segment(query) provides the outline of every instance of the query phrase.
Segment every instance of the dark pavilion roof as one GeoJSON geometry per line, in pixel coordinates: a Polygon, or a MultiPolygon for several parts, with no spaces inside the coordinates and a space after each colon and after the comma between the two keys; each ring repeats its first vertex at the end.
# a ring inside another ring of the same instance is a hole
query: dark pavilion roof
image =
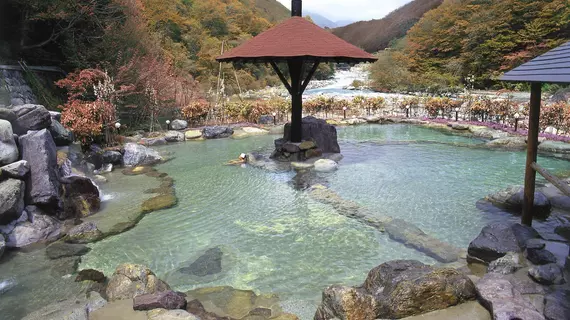
{"type": "Polygon", "coordinates": [[[500,79],[504,81],[525,82],[563,83],[570,83],[570,41],[528,62],[504,74],[500,79]]]}
{"type": "Polygon", "coordinates": [[[377,61],[376,57],[345,41],[305,19],[300,17],[293,17],[280,24],[260,34],[252,39],[220,56],[216,60],[222,62],[240,61],[245,62],[259,62],[282,61],[296,57],[303,57],[310,60],[318,59],[322,62],[341,62],[352,63],[377,61]]]}

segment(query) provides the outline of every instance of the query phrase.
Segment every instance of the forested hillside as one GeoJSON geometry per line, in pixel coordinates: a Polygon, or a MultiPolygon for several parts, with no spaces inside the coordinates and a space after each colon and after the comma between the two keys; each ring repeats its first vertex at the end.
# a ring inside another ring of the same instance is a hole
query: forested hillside
{"type": "Polygon", "coordinates": [[[280,22],[290,17],[291,13],[289,9],[288,9],[279,2],[275,0],[255,0],[255,4],[258,10],[262,16],[271,22],[274,23],[280,22]]]}
{"type": "Polygon", "coordinates": [[[333,33],[345,40],[372,53],[387,48],[392,40],[403,37],[406,33],[425,13],[441,4],[443,0],[415,0],[394,11],[382,19],[378,20],[364,21],[358,22],[339,28],[334,29],[333,33]]]}
{"type": "Polygon", "coordinates": [[[531,59],[570,39],[570,3],[566,0],[543,0],[539,1],[519,0],[483,1],[479,0],[445,0],[441,6],[429,12],[415,25],[409,31],[406,38],[395,44],[392,49],[379,54],[380,59],[373,67],[373,77],[379,90],[392,90],[405,89],[420,90],[431,88],[461,86],[469,79],[469,84],[481,88],[488,88],[499,84],[496,80],[503,72],[531,59]]]}

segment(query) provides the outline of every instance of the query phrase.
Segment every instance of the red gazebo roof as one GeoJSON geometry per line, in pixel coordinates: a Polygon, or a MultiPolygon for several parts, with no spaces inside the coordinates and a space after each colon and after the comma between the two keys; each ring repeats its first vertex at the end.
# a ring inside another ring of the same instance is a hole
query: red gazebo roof
{"type": "Polygon", "coordinates": [[[220,56],[216,60],[222,62],[242,61],[247,62],[264,62],[286,60],[297,57],[303,57],[310,60],[318,60],[324,62],[343,62],[347,63],[374,62],[378,58],[343,40],[301,17],[293,17],[280,24],[260,34],[252,39],[220,56]]]}

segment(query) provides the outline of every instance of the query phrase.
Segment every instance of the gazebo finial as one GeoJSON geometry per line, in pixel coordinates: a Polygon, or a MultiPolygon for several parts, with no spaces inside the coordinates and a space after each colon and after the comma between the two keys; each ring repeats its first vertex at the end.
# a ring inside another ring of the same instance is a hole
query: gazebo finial
{"type": "Polygon", "coordinates": [[[302,17],[302,0],[292,0],[291,12],[292,16],[292,17],[299,16],[297,17],[302,17]]]}

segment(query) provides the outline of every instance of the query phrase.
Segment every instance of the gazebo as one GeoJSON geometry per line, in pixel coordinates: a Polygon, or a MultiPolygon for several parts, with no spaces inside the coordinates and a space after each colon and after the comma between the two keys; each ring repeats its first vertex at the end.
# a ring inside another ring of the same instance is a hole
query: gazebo
{"type": "Polygon", "coordinates": [[[542,83],[555,83],[570,84],[570,41],[508,72],[501,77],[501,81],[520,82],[527,82],[531,84],[530,110],[529,119],[529,126],[527,142],[527,153],[523,208],[522,223],[531,226],[533,218],[533,208],[535,192],[536,172],[540,173],[543,177],[554,185],[567,196],[570,196],[570,189],[568,185],[550,174],[548,171],[537,164],[537,158],[539,130],[539,122],[541,103],[542,83]]]}
{"type": "Polygon", "coordinates": [[[372,62],[378,60],[374,56],[348,43],[329,32],[302,18],[302,0],[292,0],[292,17],[278,25],[262,33],[243,44],[227,52],[215,60],[222,62],[236,62],[269,63],[273,68],[289,92],[292,98],[291,141],[295,143],[302,142],[302,95],[320,63],[334,62],[343,63],[351,63],[372,62]],[[285,74],[279,68],[279,63],[286,63],[289,75],[290,83],[285,74]]]}

